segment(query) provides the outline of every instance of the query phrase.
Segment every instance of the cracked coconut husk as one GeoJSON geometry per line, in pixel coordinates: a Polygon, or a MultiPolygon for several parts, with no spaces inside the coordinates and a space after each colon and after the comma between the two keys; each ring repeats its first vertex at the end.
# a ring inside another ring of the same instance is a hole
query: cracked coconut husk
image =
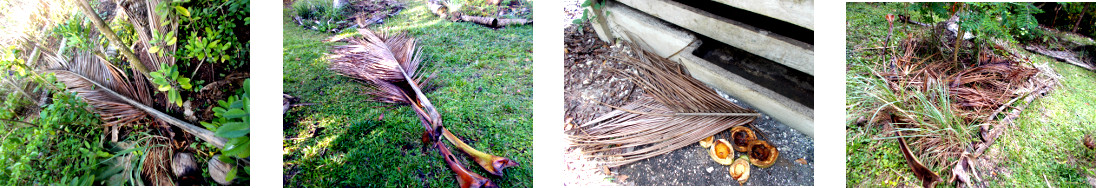
{"type": "Polygon", "coordinates": [[[720,96],[713,90],[689,75],[681,65],[639,48],[629,43],[635,51],[631,57],[611,57],[636,69],[632,71],[613,69],[614,73],[623,75],[645,90],[647,95],[620,107],[610,106],[616,109],[567,132],[574,146],[581,148],[591,156],[606,159],[605,165],[613,167],[660,155],[692,144],[731,127],[752,122],[759,114],[730,102],[720,96]]]}

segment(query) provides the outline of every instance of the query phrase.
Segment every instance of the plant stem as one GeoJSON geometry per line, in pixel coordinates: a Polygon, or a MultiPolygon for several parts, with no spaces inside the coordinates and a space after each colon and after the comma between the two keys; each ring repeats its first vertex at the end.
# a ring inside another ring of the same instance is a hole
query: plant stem
{"type": "Polygon", "coordinates": [[[458,174],[457,180],[461,188],[468,188],[491,187],[498,187],[488,179],[481,176],[472,172],[466,168],[461,165],[456,159],[456,158],[442,142],[434,142],[435,146],[439,151],[446,162],[452,171],[458,174]]]}
{"type": "Polygon", "coordinates": [[[442,131],[445,138],[455,145],[459,149],[467,154],[477,163],[486,170],[492,174],[499,176],[503,176],[503,169],[519,165],[519,164],[507,158],[492,155],[479,151],[468,145],[454,135],[447,129],[443,128],[442,131]]]}
{"type": "Polygon", "coordinates": [[[149,70],[140,62],[138,58],[129,48],[124,45],[115,33],[111,30],[91,7],[86,0],[75,0],[80,4],[81,9],[88,18],[100,31],[111,43],[118,47],[131,66],[144,76],[148,77],[149,70]]]}

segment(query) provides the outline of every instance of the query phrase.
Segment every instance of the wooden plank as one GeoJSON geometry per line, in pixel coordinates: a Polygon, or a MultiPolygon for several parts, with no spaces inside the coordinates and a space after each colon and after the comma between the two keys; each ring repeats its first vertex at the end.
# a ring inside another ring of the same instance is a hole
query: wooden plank
{"type": "Polygon", "coordinates": [[[811,75],[813,75],[813,45],[798,41],[747,25],[730,19],[717,16],[692,7],[668,0],[618,0],[619,2],[663,20],[738,48],[811,75]]]}
{"type": "Polygon", "coordinates": [[[714,0],[714,1],[734,7],[763,15],[781,20],[806,28],[813,30],[814,17],[813,12],[814,8],[813,4],[814,0],[775,0],[753,1],[729,0],[714,0]]]}

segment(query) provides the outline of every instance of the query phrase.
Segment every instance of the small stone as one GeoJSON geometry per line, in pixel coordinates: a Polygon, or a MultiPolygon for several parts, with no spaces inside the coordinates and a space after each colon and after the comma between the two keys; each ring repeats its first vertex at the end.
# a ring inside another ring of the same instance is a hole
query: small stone
{"type": "Polygon", "coordinates": [[[709,173],[710,173],[715,170],[714,169],[713,167],[709,167],[705,170],[709,173]]]}

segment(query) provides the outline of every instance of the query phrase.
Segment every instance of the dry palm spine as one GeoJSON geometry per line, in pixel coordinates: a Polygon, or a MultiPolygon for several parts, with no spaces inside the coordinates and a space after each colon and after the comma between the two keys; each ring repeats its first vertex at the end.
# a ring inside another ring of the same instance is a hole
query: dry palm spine
{"type": "Polygon", "coordinates": [[[443,136],[490,173],[501,176],[504,168],[519,165],[510,159],[487,154],[479,151],[466,144],[442,126],[441,116],[423,93],[419,83],[425,83],[429,81],[416,71],[420,65],[420,49],[416,47],[416,40],[403,34],[389,35],[374,33],[366,29],[360,29],[361,38],[345,38],[337,40],[349,42],[349,45],[335,46],[328,58],[331,63],[329,68],[343,75],[356,79],[362,80],[372,86],[372,90],[366,94],[373,95],[373,101],[408,105],[418,114],[424,128],[424,140],[427,145],[434,144],[440,151],[452,170],[457,173],[462,187],[494,186],[489,180],[464,168],[440,141],[438,137],[443,136]]]}
{"type": "Polygon", "coordinates": [[[636,71],[615,70],[624,75],[646,91],[647,95],[605,114],[569,131],[571,142],[589,155],[607,159],[605,166],[619,166],[666,153],[689,145],[732,127],[752,122],[760,114],[734,104],[718,95],[715,91],[693,78],[678,64],[655,54],[641,50],[634,45],[630,45],[631,49],[636,49],[634,57],[620,57],[616,59],[634,67],[636,71]]]}

